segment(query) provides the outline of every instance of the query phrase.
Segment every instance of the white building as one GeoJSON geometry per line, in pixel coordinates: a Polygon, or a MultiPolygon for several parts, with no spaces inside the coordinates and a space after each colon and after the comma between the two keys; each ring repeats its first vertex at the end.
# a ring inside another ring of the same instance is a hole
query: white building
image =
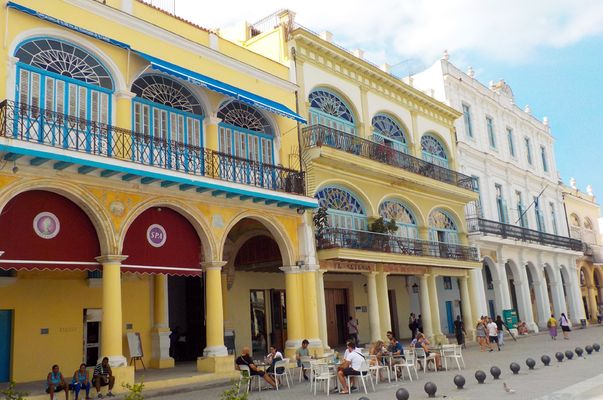
{"type": "Polygon", "coordinates": [[[456,121],[457,150],[461,172],[474,177],[481,199],[466,210],[471,243],[479,247],[483,261],[483,273],[485,292],[482,301],[484,314],[498,315],[505,309],[515,308],[520,319],[526,322],[532,331],[543,327],[552,312],[558,317],[563,311],[575,324],[585,317],[576,270],[576,258],[582,255],[582,242],[569,238],[560,185],[554,155],[554,140],[546,117],[541,121],[531,115],[529,105],[522,109],[515,104],[511,88],[503,80],[485,86],[476,79],[471,68],[466,74],[452,64],[446,55],[427,70],[412,77],[412,84],[462,112],[464,116],[456,121]]]}

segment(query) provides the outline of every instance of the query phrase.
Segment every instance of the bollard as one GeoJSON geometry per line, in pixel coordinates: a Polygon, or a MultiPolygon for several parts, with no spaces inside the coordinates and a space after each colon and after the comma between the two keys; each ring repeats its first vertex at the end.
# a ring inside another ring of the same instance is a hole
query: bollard
{"type": "Polygon", "coordinates": [[[575,352],[578,357],[582,357],[582,355],[584,351],[581,347],[576,347],[574,351],[575,351],[575,352]]]}
{"type": "Polygon", "coordinates": [[[573,358],[573,352],[571,350],[567,350],[565,353],[565,357],[569,360],[572,360],[573,358]]]}
{"type": "Polygon", "coordinates": [[[484,371],[480,370],[479,370],[475,372],[475,377],[479,384],[483,384],[486,378],[486,374],[484,371]]]}
{"type": "Polygon", "coordinates": [[[599,352],[600,348],[600,345],[598,343],[594,343],[593,346],[593,347],[595,351],[595,352],[599,352]]]}
{"type": "Polygon", "coordinates": [[[556,358],[558,362],[562,362],[564,357],[564,354],[561,352],[557,352],[555,355],[556,358]]]}
{"type": "Polygon", "coordinates": [[[514,374],[518,374],[518,371],[519,373],[521,367],[520,366],[518,363],[513,362],[510,364],[510,368],[513,373],[514,374]]]}
{"type": "Polygon", "coordinates": [[[590,355],[593,351],[593,347],[594,346],[589,345],[585,346],[585,349],[588,355],[590,355]]]}
{"type": "Polygon", "coordinates": [[[534,360],[531,358],[527,358],[526,360],[526,364],[530,370],[533,370],[536,364],[535,360],[534,360]]]}
{"type": "Polygon", "coordinates": [[[496,366],[494,366],[490,368],[490,372],[493,377],[495,380],[499,379],[499,378],[501,374],[501,369],[496,366]]]}
{"type": "Polygon", "coordinates": [[[428,382],[424,385],[424,389],[426,393],[427,393],[429,398],[434,398],[437,390],[437,386],[432,382],[428,382]]]}
{"type": "Polygon", "coordinates": [[[547,355],[543,355],[541,358],[541,360],[545,366],[549,366],[551,360],[549,356],[547,355]]]}
{"type": "Polygon", "coordinates": [[[453,380],[458,389],[463,389],[463,387],[465,383],[466,382],[464,377],[461,375],[456,375],[453,380]]]}
{"type": "Polygon", "coordinates": [[[405,388],[401,388],[397,390],[395,395],[397,400],[408,400],[409,398],[409,393],[405,388]]]}

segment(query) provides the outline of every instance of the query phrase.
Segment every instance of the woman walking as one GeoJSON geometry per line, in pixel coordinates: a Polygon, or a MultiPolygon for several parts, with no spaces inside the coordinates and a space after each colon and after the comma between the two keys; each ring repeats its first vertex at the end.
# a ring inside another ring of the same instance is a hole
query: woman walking
{"type": "Polygon", "coordinates": [[[547,326],[549,331],[550,337],[551,335],[552,340],[556,340],[557,334],[558,334],[557,329],[557,321],[554,316],[554,314],[551,314],[551,316],[547,322],[547,326]]]}
{"type": "Polygon", "coordinates": [[[482,320],[481,319],[477,321],[476,330],[476,337],[477,341],[480,346],[480,351],[485,351],[485,348],[488,347],[490,348],[490,351],[493,351],[486,339],[486,328],[482,320]]]}
{"type": "Polygon", "coordinates": [[[568,319],[564,313],[561,313],[560,323],[563,334],[565,340],[569,340],[569,332],[571,331],[571,327],[570,323],[568,319]]]}

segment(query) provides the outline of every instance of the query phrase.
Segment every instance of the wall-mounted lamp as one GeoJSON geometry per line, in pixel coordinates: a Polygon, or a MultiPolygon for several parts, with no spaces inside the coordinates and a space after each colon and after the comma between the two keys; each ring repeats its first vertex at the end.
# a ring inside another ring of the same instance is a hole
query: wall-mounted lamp
{"type": "Polygon", "coordinates": [[[13,161],[13,166],[12,170],[13,174],[15,174],[19,171],[19,167],[16,165],[16,161],[13,161]]]}
{"type": "Polygon", "coordinates": [[[412,286],[412,292],[416,294],[419,293],[419,287],[415,282],[412,286]]]}

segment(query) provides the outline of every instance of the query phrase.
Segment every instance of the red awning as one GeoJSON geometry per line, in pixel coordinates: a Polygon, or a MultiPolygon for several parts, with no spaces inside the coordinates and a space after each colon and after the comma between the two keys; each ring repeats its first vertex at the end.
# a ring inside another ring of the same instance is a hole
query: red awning
{"type": "Polygon", "coordinates": [[[0,258],[0,269],[5,270],[58,270],[65,271],[69,270],[90,271],[100,270],[102,265],[97,262],[73,261],[60,261],[38,260],[13,260],[0,258]]]}
{"type": "Polygon", "coordinates": [[[164,274],[180,276],[200,276],[202,273],[201,267],[197,268],[158,266],[152,266],[130,265],[123,264],[121,268],[122,272],[128,272],[148,274],[164,274]]]}

